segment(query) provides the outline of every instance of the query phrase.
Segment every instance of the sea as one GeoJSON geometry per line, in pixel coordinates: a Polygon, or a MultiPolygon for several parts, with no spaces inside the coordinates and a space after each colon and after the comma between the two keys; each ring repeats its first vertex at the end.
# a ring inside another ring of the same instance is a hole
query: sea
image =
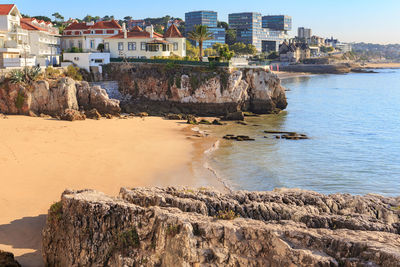
{"type": "Polygon", "coordinates": [[[281,82],[287,89],[288,108],[277,115],[266,115],[246,118],[247,126],[234,123],[218,127],[212,127],[212,134],[221,138],[224,134],[247,135],[256,139],[252,142],[242,142],[222,140],[218,142],[218,149],[214,149],[208,156],[207,166],[214,172],[215,176],[232,189],[267,191],[277,188],[297,188],[316,191],[324,194],[339,193],[347,193],[359,195],[374,193],[389,196],[400,196],[400,69],[380,69],[373,73],[355,73],[340,75],[319,75],[286,79],[281,82]],[[305,134],[311,139],[305,140],[292,140],[278,139],[263,131],[287,131],[305,134]]]}

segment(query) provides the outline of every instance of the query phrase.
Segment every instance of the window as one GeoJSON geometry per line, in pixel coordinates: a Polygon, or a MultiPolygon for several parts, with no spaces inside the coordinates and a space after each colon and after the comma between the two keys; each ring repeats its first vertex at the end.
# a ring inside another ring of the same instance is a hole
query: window
{"type": "Polygon", "coordinates": [[[124,46],[123,42],[118,42],[118,49],[119,51],[123,51],[124,50],[124,46]]]}
{"type": "Polygon", "coordinates": [[[107,42],[108,43],[104,43],[104,49],[105,51],[109,51],[109,43],[107,42]]]}
{"type": "Polygon", "coordinates": [[[136,50],[136,42],[129,42],[128,45],[128,50],[132,50],[130,51],[135,50],[136,50]]]}
{"type": "Polygon", "coordinates": [[[179,43],[175,42],[174,41],[173,46],[174,51],[177,51],[178,49],[178,44],[179,43]]]}
{"type": "Polygon", "coordinates": [[[95,43],[94,39],[93,41],[92,39],[90,42],[90,48],[93,49],[94,49],[95,43]]]}
{"type": "Polygon", "coordinates": [[[75,47],[74,46],[74,41],[72,40],[70,40],[69,44],[69,48],[75,47]]]}
{"type": "Polygon", "coordinates": [[[78,41],[78,48],[81,49],[82,49],[82,41],[78,41]]]}
{"type": "Polygon", "coordinates": [[[141,50],[146,50],[146,43],[145,42],[141,42],[141,50]]]}
{"type": "Polygon", "coordinates": [[[97,63],[103,63],[103,59],[95,59],[94,62],[97,63]]]}

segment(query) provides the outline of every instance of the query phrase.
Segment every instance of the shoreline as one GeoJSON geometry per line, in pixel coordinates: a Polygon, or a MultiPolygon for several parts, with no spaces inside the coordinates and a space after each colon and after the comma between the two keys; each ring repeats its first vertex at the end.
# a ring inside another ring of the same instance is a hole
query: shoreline
{"type": "Polygon", "coordinates": [[[203,175],[201,180],[197,179],[197,168],[202,166],[202,155],[216,140],[206,137],[196,138],[189,136],[194,134],[188,125],[179,121],[171,121],[156,117],[136,118],[131,119],[93,120],[70,122],[23,116],[7,116],[9,119],[0,119],[1,137],[0,165],[2,172],[3,183],[0,189],[0,210],[2,214],[0,221],[0,249],[13,253],[22,266],[42,266],[41,245],[41,231],[46,221],[46,215],[50,205],[56,202],[65,189],[78,189],[93,188],[117,197],[120,187],[161,186],[189,186],[193,187],[208,186],[223,188],[220,183],[209,175],[203,175]],[[195,160],[201,158],[199,165],[195,160]]]}

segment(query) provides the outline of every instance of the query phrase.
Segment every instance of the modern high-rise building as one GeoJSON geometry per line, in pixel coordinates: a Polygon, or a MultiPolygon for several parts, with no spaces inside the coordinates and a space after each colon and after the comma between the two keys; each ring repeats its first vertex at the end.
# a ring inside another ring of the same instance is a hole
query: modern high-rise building
{"type": "Polygon", "coordinates": [[[265,35],[266,35],[265,31],[262,27],[262,17],[261,13],[253,12],[247,12],[243,13],[239,13],[229,14],[229,27],[236,30],[237,37],[235,41],[240,42],[247,44],[252,44],[256,47],[259,52],[262,48],[262,40],[265,39],[265,35]]]}
{"type": "Polygon", "coordinates": [[[278,31],[290,31],[292,28],[292,19],[290,16],[284,15],[270,15],[268,16],[263,16],[262,19],[262,27],[265,28],[278,31]]]}
{"type": "Polygon", "coordinates": [[[291,17],[285,16],[283,17],[290,18],[290,24],[287,19],[286,31],[284,23],[283,28],[278,26],[271,28],[263,27],[263,18],[261,13],[253,12],[247,12],[245,13],[239,13],[229,14],[229,24],[230,28],[235,29],[237,34],[237,42],[241,42],[247,44],[253,44],[259,52],[264,52],[277,51],[279,48],[279,44],[281,44],[284,40],[288,38],[287,31],[291,29],[291,17]]]}
{"type": "Polygon", "coordinates": [[[225,29],[216,27],[218,23],[217,20],[217,12],[211,11],[192,11],[194,12],[189,12],[185,14],[185,29],[186,37],[188,32],[193,31],[196,25],[203,25],[207,26],[209,30],[213,35],[214,39],[205,41],[203,44],[203,47],[206,48],[212,47],[215,43],[225,43],[225,29]]]}
{"type": "Polygon", "coordinates": [[[306,40],[311,38],[312,34],[312,30],[309,28],[299,27],[298,29],[298,33],[297,37],[300,39],[306,39],[306,40]]]}

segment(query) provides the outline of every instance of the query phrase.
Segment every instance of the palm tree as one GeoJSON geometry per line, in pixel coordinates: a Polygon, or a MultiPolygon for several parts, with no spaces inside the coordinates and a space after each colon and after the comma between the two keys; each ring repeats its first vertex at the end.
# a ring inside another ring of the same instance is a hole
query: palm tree
{"type": "Polygon", "coordinates": [[[213,34],[209,31],[207,26],[203,25],[196,25],[194,30],[188,33],[188,38],[199,43],[199,53],[200,61],[202,61],[203,53],[203,42],[205,41],[214,39],[213,34]]]}

